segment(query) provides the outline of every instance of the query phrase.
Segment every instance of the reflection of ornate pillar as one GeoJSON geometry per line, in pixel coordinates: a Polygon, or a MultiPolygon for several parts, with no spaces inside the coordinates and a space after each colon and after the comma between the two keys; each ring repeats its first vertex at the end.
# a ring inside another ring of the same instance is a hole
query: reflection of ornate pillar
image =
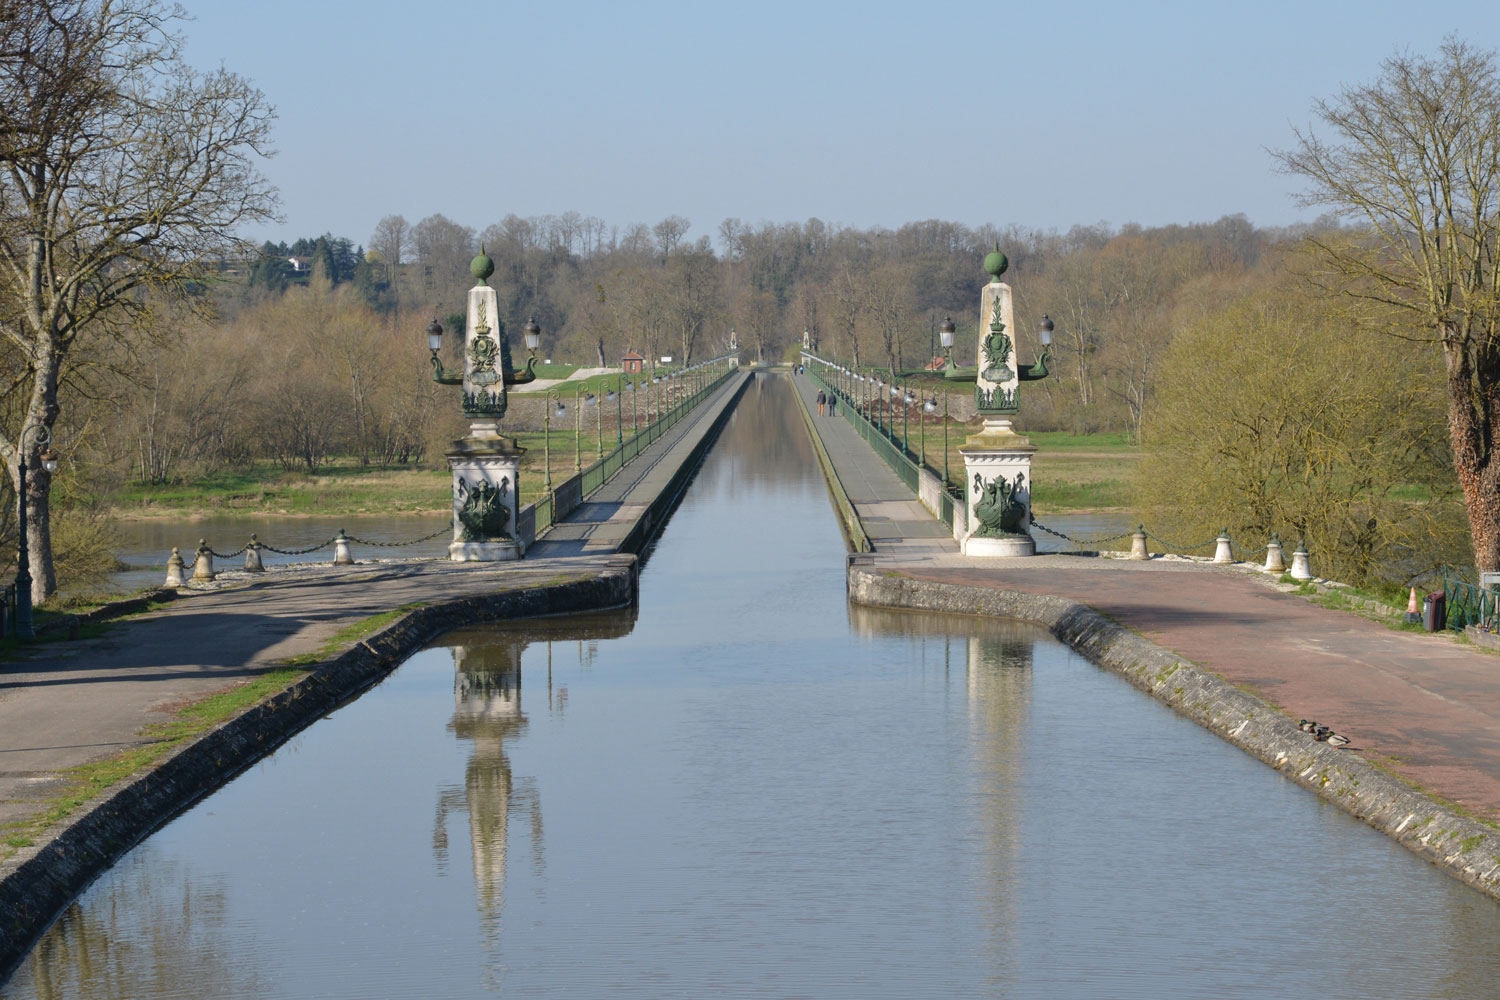
{"type": "Polygon", "coordinates": [[[462,804],[445,799],[439,808],[439,826],[448,808],[465,808],[469,817],[471,851],[479,909],[488,914],[497,914],[503,901],[507,854],[509,813],[515,801],[510,763],[505,753],[505,741],[523,731],[526,723],[521,704],[521,654],[524,643],[516,642],[452,646],[455,668],[455,710],[448,728],[460,739],[472,741],[473,749],[466,768],[462,804]]]}
{"type": "Polygon", "coordinates": [[[1019,916],[1015,891],[1021,877],[1021,809],[1035,632],[1001,625],[998,629],[970,634],[966,641],[968,702],[972,743],[978,750],[974,764],[982,795],[985,867],[992,883],[986,899],[990,927],[996,940],[1008,939],[1015,933],[1019,916]]]}

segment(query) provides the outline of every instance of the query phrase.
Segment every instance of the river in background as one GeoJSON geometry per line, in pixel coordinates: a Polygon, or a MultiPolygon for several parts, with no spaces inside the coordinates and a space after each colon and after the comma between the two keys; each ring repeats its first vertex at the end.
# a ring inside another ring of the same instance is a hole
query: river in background
{"type": "Polygon", "coordinates": [[[132,851],[70,908],[0,994],[4,997],[990,997],[1473,997],[1490,995],[1500,970],[1500,907],[1032,628],[986,619],[871,611],[845,603],[842,539],[787,385],[764,379],[751,386],[643,570],[639,612],[550,619],[453,632],[132,851]]]}

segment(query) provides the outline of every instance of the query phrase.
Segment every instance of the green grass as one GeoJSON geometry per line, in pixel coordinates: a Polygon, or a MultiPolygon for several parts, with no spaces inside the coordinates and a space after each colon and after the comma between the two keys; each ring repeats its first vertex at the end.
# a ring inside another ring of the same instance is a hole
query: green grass
{"type": "Polygon", "coordinates": [[[31,846],[47,828],[67,817],[107,789],[152,766],[191,740],[272,694],[280,691],[307,675],[305,670],[282,666],[268,671],[232,688],[212,694],[179,710],[172,722],[147,726],[136,735],[151,742],[121,752],[109,758],[59,772],[66,779],[63,789],[45,800],[40,811],[22,820],[10,822],[0,828],[7,850],[0,855],[7,857],[18,849],[31,846]]]}
{"type": "Polygon", "coordinates": [[[414,602],[354,622],[342,628],[322,643],[317,650],[292,657],[284,661],[289,666],[301,667],[314,665],[328,660],[348,646],[388,625],[413,609],[424,606],[426,602],[414,602]]]}
{"type": "Polygon", "coordinates": [[[134,483],[123,485],[113,499],[116,516],[179,516],[197,514],[274,513],[297,514],[409,513],[444,509],[449,501],[450,472],[416,465],[394,466],[361,466],[353,459],[339,459],[312,473],[298,470],[285,471],[276,463],[258,461],[246,468],[225,470],[209,475],[186,477],[168,484],[150,486],[134,483]]]}

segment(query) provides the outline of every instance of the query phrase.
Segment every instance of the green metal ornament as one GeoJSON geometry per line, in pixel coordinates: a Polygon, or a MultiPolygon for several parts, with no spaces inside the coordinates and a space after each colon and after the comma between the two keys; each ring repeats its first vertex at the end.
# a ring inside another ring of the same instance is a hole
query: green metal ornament
{"type": "Polygon", "coordinates": [[[493,274],[495,269],[493,260],[487,255],[482,244],[480,254],[471,260],[470,270],[478,285],[486,285],[488,277],[493,274]]]}
{"type": "Polygon", "coordinates": [[[991,276],[992,282],[999,282],[1003,273],[1008,269],[1008,259],[999,249],[997,242],[994,250],[985,256],[984,263],[984,268],[991,276]]]}

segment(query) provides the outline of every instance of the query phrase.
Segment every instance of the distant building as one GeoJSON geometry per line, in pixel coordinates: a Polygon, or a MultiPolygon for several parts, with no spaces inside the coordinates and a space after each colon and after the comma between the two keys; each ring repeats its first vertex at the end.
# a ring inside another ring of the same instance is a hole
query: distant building
{"type": "Polygon", "coordinates": [[[292,256],[288,258],[288,262],[294,272],[299,273],[305,273],[310,272],[312,265],[312,258],[307,256],[292,256]]]}
{"type": "Polygon", "coordinates": [[[622,358],[622,367],[625,374],[638,374],[643,371],[645,359],[643,355],[636,351],[632,350],[626,353],[622,358]]]}

